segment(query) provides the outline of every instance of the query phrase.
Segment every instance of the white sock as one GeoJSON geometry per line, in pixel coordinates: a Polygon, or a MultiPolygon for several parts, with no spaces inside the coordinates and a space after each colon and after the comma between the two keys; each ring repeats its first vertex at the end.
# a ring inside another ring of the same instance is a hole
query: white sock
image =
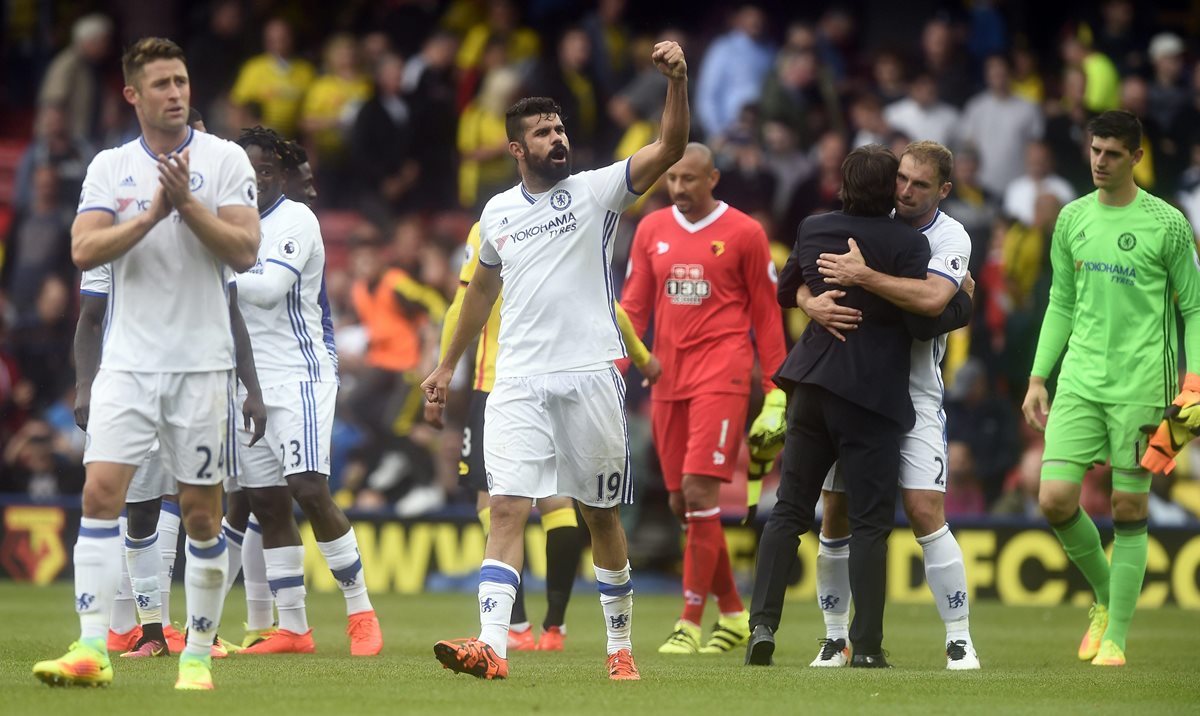
{"type": "Polygon", "coordinates": [[[108,520],[82,517],[80,521],[80,530],[73,557],[75,574],[75,607],[80,619],[81,639],[95,639],[106,640],[114,600],[121,571],[121,549],[120,527],[117,519],[108,520]]]}
{"type": "Polygon", "coordinates": [[[218,533],[217,537],[207,540],[187,539],[188,558],[185,573],[185,590],[189,617],[186,653],[193,656],[208,657],[219,626],[224,600],[224,587],[227,568],[227,543],[223,534],[218,533]]]}
{"type": "Polygon", "coordinates": [[[274,624],[273,601],[267,578],[261,528],[253,514],[249,519],[242,547],[242,569],[246,593],[247,613],[247,630],[259,631],[270,628],[274,624]]]}
{"type": "Polygon", "coordinates": [[[630,576],[630,568],[628,562],[622,570],[612,571],[593,565],[602,606],[606,622],[607,638],[607,653],[610,655],[622,649],[632,649],[631,638],[633,599],[633,588],[630,576]]]}
{"type": "Polygon", "coordinates": [[[165,627],[171,624],[170,613],[170,598],[178,547],[178,539],[180,524],[180,516],[178,504],[163,500],[159,515],[158,528],[161,563],[159,575],[159,585],[161,598],[162,622],[165,627]]]}
{"type": "Polygon", "coordinates": [[[822,536],[820,539],[816,567],[818,604],[821,609],[826,627],[826,639],[848,639],[848,632],[851,595],[849,572],[849,537],[828,541],[822,536]]]}
{"type": "Polygon", "coordinates": [[[139,618],[142,624],[162,624],[161,593],[158,581],[161,562],[161,553],[158,544],[159,534],[156,532],[145,538],[139,539],[125,536],[125,559],[139,618]]]}
{"type": "Polygon", "coordinates": [[[242,569],[242,560],[243,544],[245,536],[244,532],[239,531],[232,527],[226,517],[222,521],[222,531],[226,538],[229,557],[227,575],[225,585],[226,596],[235,582],[242,569]]]}
{"type": "Polygon", "coordinates": [[[318,546],[328,566],[343,592],[346,602],[347,614],[350,615],[373,610],[368,594],[355,534],[352,526],[345,535],[329,542],[317,542],[318,546]]]}
{"type": "Polygon", "coordinates": [[[528,620],[523,622],[510,624],[510,632],[523,633],[527,631],[531,628],[531,624],[528,620]]]}
{"type": "MultiPolygon", "coordinates": [[[[120,576],[117,582],[117,590],[113,598],[109,628],[116,633],[125,634],[137,626],[137,615],[129,572],[123,559],[120,569],[120,576]]],[[[123,516],[118,519],[119,537],[123,544],[126,536],[127,518],[123,516]]]]}
{"type": "Polygon", "coordinates": [[[479,639],[490,645],[500,658],[507,658],[508,634],[512,610],[520,577],[518,570],[511,566],[497,560],[484,559],[480,571],[478,592],[481,629],[479,639]]]}
{"type": "Polygon", "coordinates": [[[265,549],[264,554],[268,583],[278,608],[279,628],[298,634],[306,634],[309,630],[306,614],[303,565],[304,555],[303,546],[286,546],[277,548],[265,549]]]}
{"type": "Polygon", "coordinates": [[[947,641],[964,640],[970,645],[969,622],[969,604],[964,563],[961,548],[946,523],[942,528],[917,540],[922,547],[927,583],[932,593],[940,615],[946,626],[947,641]]]}

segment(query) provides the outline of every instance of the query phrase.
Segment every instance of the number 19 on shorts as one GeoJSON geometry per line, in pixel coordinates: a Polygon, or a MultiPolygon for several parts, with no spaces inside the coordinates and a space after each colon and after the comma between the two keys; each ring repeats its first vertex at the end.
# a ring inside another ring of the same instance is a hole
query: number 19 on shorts
{"type": "Polygon", "coordinates": [[[613,501],[618,499],[623,483],[623,475],[619,472],[613,472],[607,475],[600,473],[595,476],[597,486],[596,499],[597,502],[613,501]]]}

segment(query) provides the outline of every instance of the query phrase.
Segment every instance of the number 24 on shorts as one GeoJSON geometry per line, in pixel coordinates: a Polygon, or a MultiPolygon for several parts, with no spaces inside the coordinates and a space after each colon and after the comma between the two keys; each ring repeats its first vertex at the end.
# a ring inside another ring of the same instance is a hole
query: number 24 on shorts
{"type": "Polygon", "coordinates": [[[598,502],[605,501],[605,492],[607,488],[607,501],[611,501],[617,499],[621,489],[623,481],[621,473],[614,472],[606,476],[602,473],[596,475],[597,485],[597,494],[596,499],[598,502]]]}

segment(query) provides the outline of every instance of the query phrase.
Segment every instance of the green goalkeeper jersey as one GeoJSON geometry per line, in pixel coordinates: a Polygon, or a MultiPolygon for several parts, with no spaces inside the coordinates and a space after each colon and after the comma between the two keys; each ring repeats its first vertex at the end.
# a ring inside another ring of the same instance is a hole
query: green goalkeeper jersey
{"type": "Polygon", "coordinates": [[[1155,406],[1167,405],[1176,397],[1178,337],[1175,303],[1184,319],[1188,361],[1193,366],[1200,360],[1200,265],[1191,227],[1179,210],[1141,189],[1132,203],[1121,208],[1102,204],[1096,191],[1064,206],[1056,224],[1051,244],[1052,282],[1049,305],[1042,326],[1032,375],[1047,377],[1067,346],[1057,389],[1100,403],[1155,406]]]}

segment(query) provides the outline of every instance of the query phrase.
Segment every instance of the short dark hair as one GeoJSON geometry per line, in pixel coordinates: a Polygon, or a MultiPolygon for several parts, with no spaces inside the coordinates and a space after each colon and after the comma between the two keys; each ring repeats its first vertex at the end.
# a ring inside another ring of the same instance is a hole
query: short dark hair
{"type": "Polygon", "coordinates": [[[1127,110],[1110,110],[1102,113],[1089,121],[1087,127],[1089,134],[1095,137],[1108,138],[1117,138],[1132,153],[1141,148],[1142,132],[1142,125],[1137,116],[1127,110]]]}
{"type": "Polygon", "coordinates": [[[852,151],[843,162],[841,168],[843,181],[841,192],[844,214],[860,216],[886,216],[895,207],[896,176],[899,166],[899,161],[890,149],[880,144],[867,144],[852,151]]]}
{"type": "Polygon", "coordinates": [[[122,66],[125,84],[132,87],[145,65],[151,62],[162,59],[178,59],[186,64],[186,57],[181,47],[170,39],[155,37],[146,37],[137,41],[126,50],[122,57],[122,66]]]}
{"type": "Polygon", "coordinates": [[[309,161],[306,150],[297,141],[291,140],[281,140],[280,147],[281,159],[283,168],[287,173],[294,174],[298,172],[301,165],[309,161]]]}
{"type": "Polygon", "coordinates": [[[531,116],[561,115],[561,107],[556,101],[548,97],[527,97],[519,100],[506,111],[505,120],[507,137],[509,141],[523,142],[524,134],[523,119],[531,116]]]}
{"type": "Polygon", "coordinates": [[[273,129],[257,126],[243,129],[241,135],[234,141],[244,149],[253,146],[257,146],[264,152],[274,157],[280,162],[281,166],[285,164],[287,142],[277,133],[273,129]]]}
{"type": "Polygon", "coordinates": [[[189,112],[186,124],[194,126],[197,122],[203,122],[203,117],[199,110],[194,107],[189,107],[189,112]]]}

